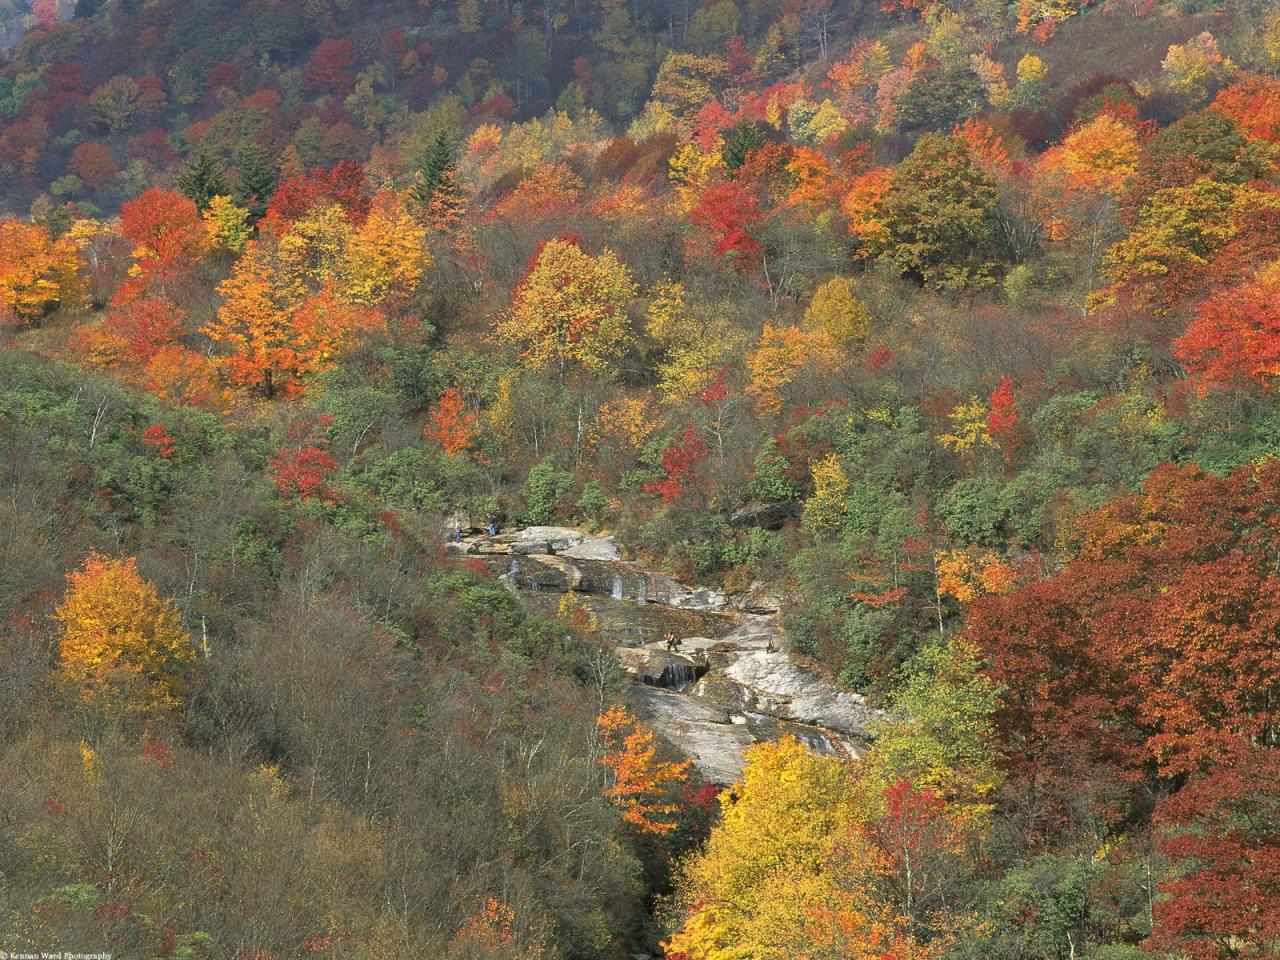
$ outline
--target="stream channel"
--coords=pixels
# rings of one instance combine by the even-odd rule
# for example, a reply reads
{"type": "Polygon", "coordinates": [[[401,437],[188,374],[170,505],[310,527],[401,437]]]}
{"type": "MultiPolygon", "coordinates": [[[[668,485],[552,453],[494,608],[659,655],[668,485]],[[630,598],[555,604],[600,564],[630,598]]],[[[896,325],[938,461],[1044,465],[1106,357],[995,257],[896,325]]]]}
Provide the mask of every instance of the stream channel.
{"type": "Polygon", "coordinates": [[[742,772],[744,748],[755,742],[791,734],[818,752],[860,756],[866,747],[870,729],[880,715],[857,694],[845,690],[793,659],[779,618],[778,601],[757,588],[732,598],[715,589],[688,586],[666,574],[623,559],[615,540],[561,527],[529,527],[493,536],[467,536],[449,546],[452,551],[482,560],[534,613],[555,614],[562,594],[572,589],[596,618],[601,637],[614,646],[619,661],[633,678],[630,695],[634,712],[692,759],[704,777],[718,784],[732,784],[742,772]],[[669,632],[681,641],[678,652],[667,651],[664,639],[669,632]]]}

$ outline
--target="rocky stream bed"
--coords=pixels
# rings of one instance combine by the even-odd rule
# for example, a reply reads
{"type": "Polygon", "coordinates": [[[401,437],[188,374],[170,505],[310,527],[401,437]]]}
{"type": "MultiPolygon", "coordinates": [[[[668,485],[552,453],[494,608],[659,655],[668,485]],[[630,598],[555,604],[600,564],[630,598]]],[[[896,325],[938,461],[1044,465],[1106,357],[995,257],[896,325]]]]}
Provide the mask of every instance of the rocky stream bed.
{"type": "Polygon", "coordinates": [[[472,535],[450,544],[451,550],[483,560],[534,611],[553,614],[563,593],[575,590],[596,618],[603,639],[614,645],[619,660],[634,679],[630,695],[637,714],[693,759],[703,776],[721,785],[733,782],[742,770],[744,749],[754,742],[791,733],[818,752],[861,755],[878,712],[865,704],[861,696],[844,690],[794,660],[778,616],[778,600],[757,587],[732,598],[714,589],[688,586],[665,574],[623,559],[615,541],[563,527],[530,527],[489,537],[472,535]],[[680,639],[679,653],[667,651],[664,639],[668,632],[680,639]]]}

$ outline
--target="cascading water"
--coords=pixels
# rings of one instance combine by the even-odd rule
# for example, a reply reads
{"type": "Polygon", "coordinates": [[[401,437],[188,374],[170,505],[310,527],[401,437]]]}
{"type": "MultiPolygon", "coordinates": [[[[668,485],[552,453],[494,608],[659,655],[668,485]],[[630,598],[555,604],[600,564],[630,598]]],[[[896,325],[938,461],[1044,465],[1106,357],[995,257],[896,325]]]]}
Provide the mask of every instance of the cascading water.
{"type": "Polygon", "coordinates": [[[662,678],[662,685],[680,691],[686,690],[697,682],[699,670],[693,665],[682,663],[671,663],[666,666],[662,678]]]}
{"type": "Polygon", "coordinates": [[[519,561],[512,557],[508,571],[497,578],[509,589],[513,591],[517,589],[517,576],[519,572],[519,561]]]}
{"type": "Polygon", "coordinates": [[[620,573],[615,571],[613,575],[611,594],[612,599],[616,600],[620,600],[624,598],[624,584],[620,573]]]}
{"type": "Polygon", "coordinates": [[[640,675],[642,682],[650,686],[664,688],[680,692],[686,692],[696,683],[705,669],[694,664],[682,662],[669,662],[663,666],[661,673],[648,673],[640,675]]]}

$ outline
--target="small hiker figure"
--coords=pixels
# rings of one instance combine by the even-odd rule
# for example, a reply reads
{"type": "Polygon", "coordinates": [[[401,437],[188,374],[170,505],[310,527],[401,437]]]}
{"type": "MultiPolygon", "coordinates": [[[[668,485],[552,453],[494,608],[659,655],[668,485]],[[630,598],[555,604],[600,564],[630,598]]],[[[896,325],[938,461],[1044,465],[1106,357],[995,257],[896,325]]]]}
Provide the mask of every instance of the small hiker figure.
{"type": "Polygon", "coordinates": [[[493,519],[489,519],[488,527],[489,537],[491,538],[495,537],[497,532],[496,523],[493,519]]]}
{"type": "Polygon", "coordinates": [[[774,638],[771,636],[767,639],[766,652],[775,652],[774,638]]]}
{"type": "Polygon", "coordinates": [[[672,652],[676,650],[678,646],[678,642],[673,633],[669,632],[665,635],[665,645],[668,652],[672,652]]]}
{"type": "Polygon", "coordinates": [[[456,545],[461,542],[461,525],[460,521],[456,520],[454,522],[454,541],[456,545]]]}

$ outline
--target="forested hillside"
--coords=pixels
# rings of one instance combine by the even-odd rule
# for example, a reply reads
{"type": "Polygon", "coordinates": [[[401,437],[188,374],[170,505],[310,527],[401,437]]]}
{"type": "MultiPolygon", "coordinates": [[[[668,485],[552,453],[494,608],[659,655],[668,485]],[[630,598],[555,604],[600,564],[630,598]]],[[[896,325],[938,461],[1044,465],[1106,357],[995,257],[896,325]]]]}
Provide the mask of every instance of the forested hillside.
{"type": "Polygon", "coordinates": [[[861,0],[365,0],[44,0],[0,7],[23,36],[0,63],[0,799],[0,951],[101,951],[123,958],[574,960],[1086,960],[1269,958],[1280,948],[1280,14],[1265,2],[861,0]],[[740,611],[778,610],[780,655],[878,716],[863,756],[766,737],[748,749],[741,779],[723,790],[638,716],[616,638],[573,589],[534,604],[462,539],[483,539],[489,560],[518,552],[501,532],[551,525],[610,536],[632,558],[740,611]]]}

